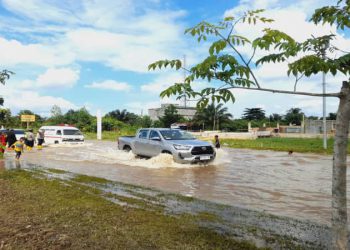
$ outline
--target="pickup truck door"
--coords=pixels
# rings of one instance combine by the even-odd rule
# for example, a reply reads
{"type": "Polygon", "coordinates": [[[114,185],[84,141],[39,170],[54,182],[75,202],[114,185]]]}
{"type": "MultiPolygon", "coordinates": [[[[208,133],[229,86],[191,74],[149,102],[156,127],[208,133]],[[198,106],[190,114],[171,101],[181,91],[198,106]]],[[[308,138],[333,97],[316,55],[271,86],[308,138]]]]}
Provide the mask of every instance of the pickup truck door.
{"type": "Polygon", "coordinates": [[[149,135],[149,139],[148,144],[146,148],[147,154],[147,156],[155,156],[159,155],[162,151],[162,143],[161,138],[158,132],[154,130],[151,130],[149,135]],[[159,138],[159,140],[154,140],[155,138],[159,138]]]}
{"type": "Polygon", "coordinates": [[[149,141],[148,138],[149,130],[147,129],[144,129],[140,130],[136,138],[135,137],[134,146],[134,153],[138,155],[148,156],[148,155],[145,149],[146,149],[148,141],[149,141]]]}

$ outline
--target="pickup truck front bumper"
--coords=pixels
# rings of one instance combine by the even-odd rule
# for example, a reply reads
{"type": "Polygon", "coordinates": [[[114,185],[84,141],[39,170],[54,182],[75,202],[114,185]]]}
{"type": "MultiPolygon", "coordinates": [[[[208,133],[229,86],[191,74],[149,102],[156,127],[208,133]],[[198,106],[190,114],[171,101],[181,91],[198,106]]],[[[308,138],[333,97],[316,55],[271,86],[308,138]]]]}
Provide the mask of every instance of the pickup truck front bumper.
{"type": "Polygon", "coordinates": [[[178,152],[176,156],[176,154],[174,155],[174,159],[176,162],[183,163],[194,163],[203,162],[205,163],[210,162],[214,160],[216,156],[216,152],[215,151],[211,154],[209,154],[193,155],[191,152],[185,151],[181,152],[178,152]]]}

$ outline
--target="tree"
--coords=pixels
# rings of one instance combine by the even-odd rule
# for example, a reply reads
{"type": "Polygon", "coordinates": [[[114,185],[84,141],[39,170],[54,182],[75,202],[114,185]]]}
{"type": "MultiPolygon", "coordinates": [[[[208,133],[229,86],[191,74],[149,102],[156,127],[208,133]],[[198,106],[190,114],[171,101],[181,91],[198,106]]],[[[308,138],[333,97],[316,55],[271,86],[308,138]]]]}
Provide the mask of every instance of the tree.
{"type": "Polygon", "coordinates": [[[2,126],[6,128],[9,128],[13,126],[14,124],[14,118],[12,116],[10,109],[0,109],[0,127],[2,126]]]}
{"type": "Polygon", "coordinates": [[[137,121],[138,117],[138,115],[129,112],[125,109],[121,110],[117,109],[115,110],[110,112],[106,114],[106,117],[111,117],[118,120],[129,124],[133,124],[137,121]]]}
{"type": "Polygon", "coordinates": [[[211,104],[204,108],[198,110],[194,116],[194,120],[196,123],[203,124],[206,128],[210,127],[214,130],[220,130],[223,124],[227,123],[232,118],[232,114],[228,112],[228,108],[227,107],[223,107],[223,104],[221,104],[215,105],[215,103],[211,103],[211,104]]]}
{"type": "Polygon", "coordinates": [[[63,115],[63,120],[62,118],[63,123],[70,124],[77,126],[79,128],[84,131],[88,131],[92,129],[91,128],[93,122],[93,118],[84,106],[82,109],[76,110],[71,109],[67,111],[67,113],[63,115]]]}
{"type": "Polygon", "coordinates": [[[177,110],[175,106],[173,105],[169,105],[164,111],[164,115],[161,117],[159,117],[159,120],[163,126],[168,128],[169,126],[170,128],[171,124],[182,121],[184,119],[183,116],[179,115],[177,110]]]}
{"type": "Polygon", "coordinates": [[[284,119],[288,124],[301,125],[301,123],[303,119],[304,113],[302,113],[300,108],[292,108],[287,111],[285,116],[284,119]]]}
{"type": "Polygon", "coordinates": [[[143,128],[148,128],[152,126],[152,121],[150,117],[151,116],[144,115],[146,116],[139,117],[137,124],[143,128]]]}
{"type": "MultiPolygon", "coordinates": [[[[15,74],[12,72],[7,70],[3,70],[1,71],[0,72],[0,83],[4,85],[5,85],[6,81],[9,79],[12,74],[15,74]]],[[[4,101],[3,97],[0,97],[0,106],[2,106],[4,102],[4,101]]]]}
{"type": "Polygon", "coordinates": [[[328,117],[325,119],[330,120],[336,120],[337,114],[335,113],[331,113],[333,112],[329,113],[328,117]]]}
{"type": "Polygon", "coordinates": [[[308,116],[307,119],[310,120],[319,120],[319,117],[317,116],[308,116]]]}
{"type": "Polygon", "coordinates": [[[275,113],[274,113],[269,116],[269,120],[275,122],[280,122],[282,119],[283,118],[282,115],[275,113]]]}
{"type": "Polygon", "coordinates": [[[57,105],[53,105],[51,109],[51,117],[60,117],[62,116],[62,112],[60,107],[57,105]]]}
{"type": "MultiPolygon", "coordinates": [[[[186,32],[197,38],[199,42],[209,38],[218,39],[211,44],[208,57],[201,62],[189,69],[184,69],[180,60],[161,60],[149,65],[149,69],[153,70],[157,68],[168,67],[187,70],[188,75],[183,83],[177,83],[162,92],[161,97],[176,95],[199,99],[197,106],[206,106],[210,100],[220,102],[235,101],[232,89],[243,89],[268,92],[319,97],[334,97],[339,99],[336,126],[333,161],[332,198],[332,235],[331,248],[336,249],[347,249],[347,219],[346,190],[347,150],[350,116],[350,53],[343,50],[332,44],[335,35],[331,34],[318,37],[312,37],[302,42],[298,42],[290,36],[282,31],[271,29],[265,29],[262,36],[252,41],[236,32],[235,26],[239,23],[247,23],[253,25],[259,22],[268,23],[274,21],[261,16],[263,10],[247,11],[243,16],[237,18],[227,17],[217,24],[211,24],[207,22],[202,22],[195,26],[186,30],[186,32]],[[293,90],[286,90],[263,88],[253,69],[265,63],[276,63],[289,62],[287,74],[295,78],[295,84],[293,90]],[[308,77],[319,73],[344,74],[344,80],[339,92],[331,93],[318,93],[297,91],[297,85],[303,77],[308,77]],[[210,81],[214,80],[224,83],[218,87],[214,85],[198,91],[194,90],[191,84],[198,79],[210,81]],[[241,45],[250,47],[252,52],[249,57],[242,53],[241,45]],[[267,53],[258,59],[254,59],[257,50],[267,53]]],[[[310,19],[316,24],[335,24],[340,30],[350,29],[350,0],[338,0],[336,5],[317,8],[310,19]]]]}
{"type": "Polygon", "coordinates": [[[265,115],[265,111],[261,108],[246,108],[244,111],[242,118],[242,119],[251,120],[262,120],[266,118],[265,115]]]}

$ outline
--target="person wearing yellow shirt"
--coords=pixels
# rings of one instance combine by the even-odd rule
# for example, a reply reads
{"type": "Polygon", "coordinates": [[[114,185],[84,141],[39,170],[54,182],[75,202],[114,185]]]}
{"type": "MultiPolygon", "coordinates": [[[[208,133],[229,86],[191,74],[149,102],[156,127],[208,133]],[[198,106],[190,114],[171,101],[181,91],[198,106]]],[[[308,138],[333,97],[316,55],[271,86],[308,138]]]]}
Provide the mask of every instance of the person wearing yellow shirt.
{"type": "Polygon", "coordinates": [[[17,141],[11,146],[13,147],[15,152],[16,152],[16,155],[15,157],[18,161],[19,159],[20,158],[24,148],[24,144],[25,138],[23,137],[21,138],[19,138],[21,139],[17,141]]]}

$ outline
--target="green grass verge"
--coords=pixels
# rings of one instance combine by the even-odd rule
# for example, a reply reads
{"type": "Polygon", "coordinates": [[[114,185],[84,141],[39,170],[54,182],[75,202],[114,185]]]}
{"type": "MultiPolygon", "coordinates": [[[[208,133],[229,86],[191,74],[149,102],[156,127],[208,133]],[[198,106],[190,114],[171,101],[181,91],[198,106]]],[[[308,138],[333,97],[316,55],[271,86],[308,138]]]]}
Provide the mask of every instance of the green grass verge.
{"type": "MultiPolygon", "coordinates": [[[[21,170],[14,170],[10,171],[0,171],[0,231],[1,247],[8,249],[136,249],[256,249],[252,244],[239,242],[205,228],[200,227],[193,217],[185,215],[179,217],[167,216],[160,212],[117,205],[101,197],[98,192],[94,192],[93,188],[69,181],[50,180],[42,178],[35,178],[35,173],[28,172],[21,170]]],[[[206,218],[215,219],[207,214],[202,214],[206,218]]]]}
{"type": "MultiPolygon", "coordinates": [[[[295,152],[309,153],[313,153],[332,154],[333,152],[334,139],[332,138],[327,140],[327,150],[323,150],[323,140],[315,138],[316,139],[302,138],[261,138],[254,140],[247,140],[225,139],[221,139],[221,145],[232,148],[245,148],[261,150],[265,150],[286,151],[292,150],[295,152]]],[[[350,153],[350,144],[348,147],[348,153],[350,153]]]]}
{"type": "MultiPolygon", "coordinates": [[[[115,141],[121,136],[134,136],[136,132],[135,130],[121,130],[117,131],[103,131],[102,134],[102,140],[111,141],[115,141]]],[[[84,135],[86,140],[96,140],[97,138],[97,134],[93,132],[85,132],[84,135]]]]}

